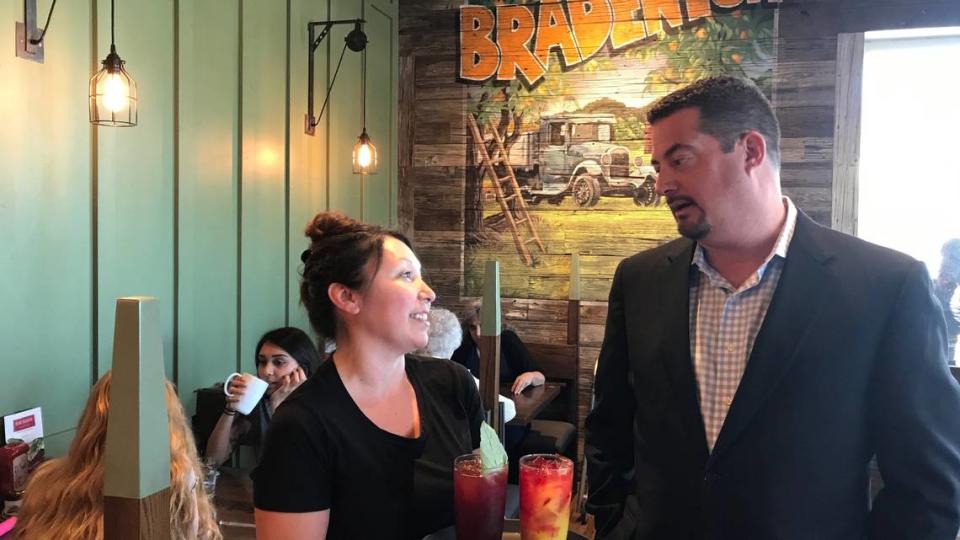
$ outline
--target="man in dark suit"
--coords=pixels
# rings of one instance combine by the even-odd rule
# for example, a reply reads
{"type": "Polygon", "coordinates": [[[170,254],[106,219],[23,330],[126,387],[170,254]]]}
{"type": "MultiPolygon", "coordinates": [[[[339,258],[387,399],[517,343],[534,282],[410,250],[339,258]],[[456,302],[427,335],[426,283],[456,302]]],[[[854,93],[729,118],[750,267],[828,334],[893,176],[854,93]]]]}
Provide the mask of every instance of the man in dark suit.
{"type": "Polygon", "coordinates": [[[779,125],[767,99],[749,82],[720,76],[697,82],[662,99],[649,111],[658,192],[666,198],[683,238],[628,258],[618,266],[610,292],[607,324],[596,377],[596,406],[585,422],[589,488],[588,508],[595,516],[599,539],[677,540],[856,539],[953,540],[960,526],[960,393],[945,364],[945,326],[923,264],[911,258],[817,225],[781,194],[779,182],[779,125]],[[873,501],[869,501],[869,463],[875,455],[885,485],[873,501]]]}

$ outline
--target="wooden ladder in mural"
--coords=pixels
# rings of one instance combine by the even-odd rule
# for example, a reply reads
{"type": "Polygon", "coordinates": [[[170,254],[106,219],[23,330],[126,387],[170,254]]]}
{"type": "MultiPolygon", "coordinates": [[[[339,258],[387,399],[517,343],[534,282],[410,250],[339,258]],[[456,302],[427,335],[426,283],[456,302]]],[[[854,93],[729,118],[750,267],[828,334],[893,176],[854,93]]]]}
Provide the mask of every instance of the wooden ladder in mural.
{"type": "Polygon", "coordinates": [[[507,155],[501,135],[492,123],[487,124],[495,143],[493,157],[488,153],[485,142],[480,132],[475,116],[469,112],[467,116],[473,139],[482,159],[481,164],[485,172],[481,178],[481,185],[484,176],[489,177],[498,201],[512,234],[518,251],[527,266],[532,266],[534,260],[527,245],[533,243],[543,252],[546,252],[529,213],[514,172],[507,155]],[[507,175],[499,178],[495,167],[498,164],[503,164],[507,175]],[[512,201],[514,206],[510,207],[512,201]]]}

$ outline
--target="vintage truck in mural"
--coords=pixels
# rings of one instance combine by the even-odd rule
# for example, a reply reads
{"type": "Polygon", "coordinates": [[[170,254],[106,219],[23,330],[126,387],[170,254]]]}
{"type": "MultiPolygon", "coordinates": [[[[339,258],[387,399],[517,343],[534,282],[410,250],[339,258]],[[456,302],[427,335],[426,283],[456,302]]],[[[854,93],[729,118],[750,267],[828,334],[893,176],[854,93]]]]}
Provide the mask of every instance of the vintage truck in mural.
{"type": "Polygon", "coordinates": [[[636,156],[632,168],[628,148],[613,141],[614,126],[618,119],[611,113],[563,113],[541,117],[539,131],[523,134],[509,149],[509,159],[525,197],[533,205],[545,200],[558,204],[567,196],[571,196],[578,207],[591,207],[597,204],[602,196],[631,197],[637,206],[652,206],[661,202],[654,190],[656,174],[652,167],[643,164],[640,156],[636,156]]]}

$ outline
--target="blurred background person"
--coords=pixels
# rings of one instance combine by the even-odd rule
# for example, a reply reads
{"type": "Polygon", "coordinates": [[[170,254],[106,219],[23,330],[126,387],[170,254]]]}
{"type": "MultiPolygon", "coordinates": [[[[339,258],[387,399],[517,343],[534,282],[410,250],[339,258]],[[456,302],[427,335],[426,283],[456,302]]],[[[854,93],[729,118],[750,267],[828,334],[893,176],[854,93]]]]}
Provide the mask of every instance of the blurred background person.
{"type": "MultiPolygon", "coordinates": [[[[511,391],[516,394],[531,386],[544,385],[545,377],[535,363],[530,353],[516,332],[508,328],[503,328],[501,334],[500,371],[500,380],[502,384],[511,383],[511,391]]],[[[462,343],[453,354],[452,360],[464,366],[476,377],[480,377],[479,368],[480,357],[478,346],[481,328],[480,321],[481,301],[477,300],[468,305],[463,315],[462,343]]]]}
{"type": "Polygon", "coordinates": [[[207,441],[206,456],[218,464],[225,462],[233,451],[238,441],[253,446],[256,458],[259,460],[263,438],[275,410],[291,392],[310,376],[320,361],[318,350],[304,331],[293,327],[284,327],[269,331],[261,337],[255,349],[256,376],[267,382],[268,386],[264,395],[249,415],[240,414],[232,407],[245,395],[246,385],[242,377],[232,377],[228,389],[232,396],[226,396],[226,405],[207,441]]]}
{"type": "MultiPolygon", "coordinates": [[[[454,313],[444,308],[431,307],[429,318],[430,325],[427,345],[417,350],[415,354],[438,359],[450,360],[454,352],[461,344],[463,333],[461,323],[454,313]]],[[[503,422],[508,422],[516,416],[515,402],[499,393],[499,401],[504,404],[503,422]]],[[[473,377],[476,382],[479,390],[479,378],[473,377]]]]}
{"type": "MultiPolygon", "coordinates": [[[[504,442],[510,462],[508,481],[515,484],[518,480],[519,460],[523,455],[537,453],[568,453],[574,448],[575,426],[566,421],[537,418],[525,425],[505,425],[504,442]]],[[[529,351],[515,331],[505,327],[501,330],[500,371],[500,384],[509,384],[512,394],[518,394],[528,387],[544,385],[546,377],[539,369],[529,351]]],[[[463,316],[462,343],[454,353],[452,360],[466,366],[475,377],[479,377],[479,364],[480,318],[481,300],[476,300],[468,305],[463,316]]]]}
{"type": "Polygon", "coordinates": [[[951,363],[956,364],[956,346],[958,335],[960,331],[960,297],[957,293],[960,285],[960,239],[950,239],[944,243],[941,250],[942,260],[938,274],[933,285],[934,293],[940,303],[946,324],[948,341],[948,359],[951,363]]]}
{"type": "MultiPolygon", "coordinates": [[[[108,371],[94,386],[79,420],[79,424],[67,455],[44,463],[34,473],[27,485],[14,534],[18,540],[99,540],[103,539],[104,471],[103,455],[106,438],[112,373],[108,371]]],[[[222,540],[215,516],[214,509],[200,481],[201,469],[193,435],[174,387],[169,381],[164,381],[170,439],[170,537],[179,539],[222,540]]]]}
{"type": "Polygon", "coordinates": [[[445,308],[431,307],[428,318],[429,323],[428,340],[425,346],[417,350],[416,354],[429,357],[449,360],[462,341],[462,332],[460,322],[455,314],[445,308]]]}

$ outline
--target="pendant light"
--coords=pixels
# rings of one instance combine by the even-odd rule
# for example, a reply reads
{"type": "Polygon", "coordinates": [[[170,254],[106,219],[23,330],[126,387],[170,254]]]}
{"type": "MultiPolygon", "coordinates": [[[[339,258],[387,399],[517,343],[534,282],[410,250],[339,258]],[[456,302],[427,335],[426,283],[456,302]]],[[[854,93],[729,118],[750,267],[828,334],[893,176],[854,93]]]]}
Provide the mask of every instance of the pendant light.
{"type": "Polygon", "coordinates": [[[369,175],[376,174],[378,167],[378,161],[377,150],[375,146],[372,142],[367,132],[365,123],[366,117],[366,61],[367,51],[365,47],[362,51],[362,72],[361,76],[362,94],[361,106],[363,127],[362,132],[354,145],[352,158],[354,174],[369,175]]]}
{"type": "Polygon", "coordinates": [[[110,52],[102,62],[102,69],[91,78],[89,92],[89,117],[92,124],[103,126],[128,127],[137,125],[138,119],[136,83],[124,68],[125,61],[117,54],[115,44],[115,15],[114,0],[111,0],[111,41],[110,52]]]}

